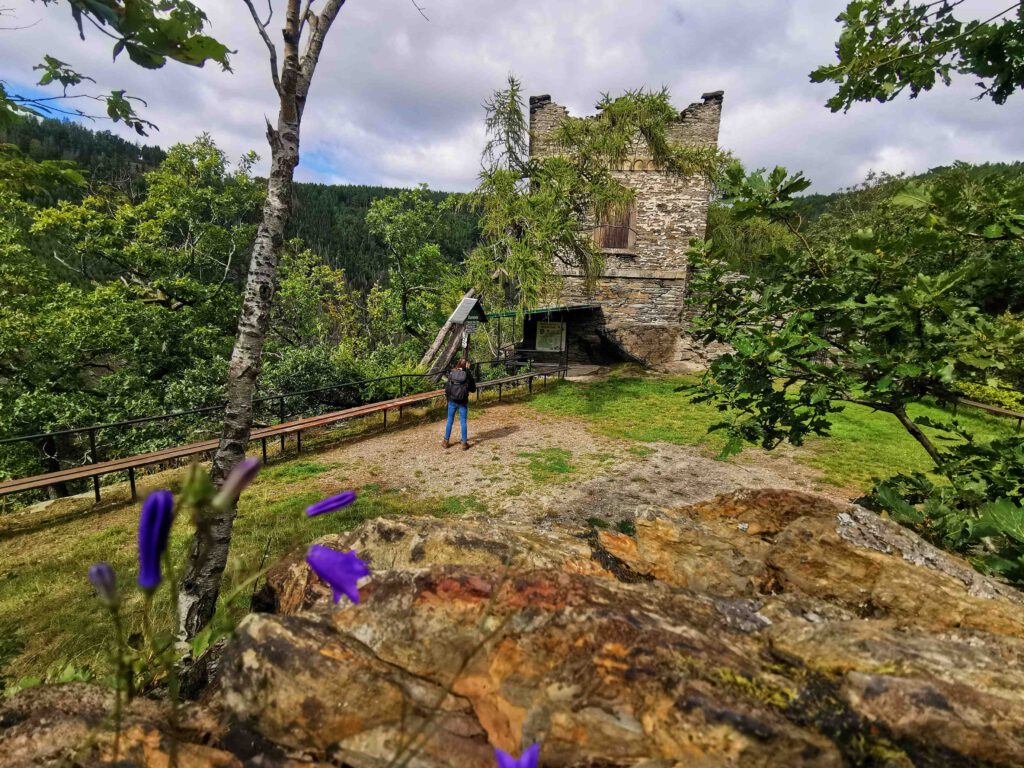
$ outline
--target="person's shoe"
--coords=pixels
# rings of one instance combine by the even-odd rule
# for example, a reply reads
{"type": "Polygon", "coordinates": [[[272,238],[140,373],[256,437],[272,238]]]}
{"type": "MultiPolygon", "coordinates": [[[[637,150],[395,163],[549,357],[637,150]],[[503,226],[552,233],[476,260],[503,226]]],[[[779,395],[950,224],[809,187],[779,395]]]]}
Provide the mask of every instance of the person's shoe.
{"type": "Polygon", "coordinates": [[[441,443],[443,447],[445,449],[449,448],[450,444],[448,439],[442,439],[441,443]]]}
{"type": "Polygon", "coordinates": [[[469,449],[469,445],[468,442],[462,442],[462,450],[465,451],[469,449]]]}

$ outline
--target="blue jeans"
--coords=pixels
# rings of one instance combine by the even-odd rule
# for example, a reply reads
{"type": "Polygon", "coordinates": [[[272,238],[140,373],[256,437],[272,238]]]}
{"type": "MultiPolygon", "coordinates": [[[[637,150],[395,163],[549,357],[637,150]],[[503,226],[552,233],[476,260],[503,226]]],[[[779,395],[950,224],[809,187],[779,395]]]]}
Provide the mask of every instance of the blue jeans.
{"type": "Polygon", "coordinates": [[[467,425],[468,415],[468,404],[461,404],[449,401],[448,408],[447,420],[444,437],[446,441],[450,440],[455,414],[458,410],[461,429],[461,436],[463,444],[468,441],[467,425]]]}

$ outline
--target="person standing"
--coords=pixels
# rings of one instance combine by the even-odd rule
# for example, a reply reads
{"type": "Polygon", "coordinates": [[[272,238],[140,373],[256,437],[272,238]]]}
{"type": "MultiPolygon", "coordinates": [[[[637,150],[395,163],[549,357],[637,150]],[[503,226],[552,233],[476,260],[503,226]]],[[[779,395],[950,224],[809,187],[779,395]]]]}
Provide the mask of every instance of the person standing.
{"type": "Polygon", "coordinates": [[[448,406],[447,420],[442,445],[446,450],[450,445],[450,438],[456,411],[460,420],[462,444],[462,450],[468,450],[468,427],[467,429],[469,395],[477,389],[476,383],[470,369],[470,364],[467,358],[463,357],[449,373],[445,389],[448,406]]]}

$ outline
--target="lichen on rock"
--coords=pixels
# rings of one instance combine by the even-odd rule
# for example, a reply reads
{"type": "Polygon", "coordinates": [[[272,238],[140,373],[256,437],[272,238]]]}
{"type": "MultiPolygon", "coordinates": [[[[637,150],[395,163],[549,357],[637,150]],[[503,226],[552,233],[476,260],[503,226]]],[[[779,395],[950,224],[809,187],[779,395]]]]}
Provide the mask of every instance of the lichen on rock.
{"type": "MultiPolygon", "coordinates": [[[[299,761],[368,768],[402,765],[424,768],[493,766],[495,746],[515,755],[532,742],[542,742],[542,767],[692,768],[696,766],[1024,766],[1024,602],[1018,592],[975,573],[969,565],[866,510],[791,491],[752,491],[640,515],[633,535],[556,526],[533,527],[494,520],[380,519],[317,542],[341,550],[355,549],[374,569],[359,606],[334,607],[329,589],[304,568],[300,551],[272,567],[258,600],[263,611],[245,618],[220,663],[220,673],[197,711],[212,725],[193,739],[195,765],[246,764],[284,765],[299,761]]],[[[8,724],[21,696],[0,710],[0,749],[9,748],[19,727],[8,724]]],[[[148,739],[167,730],[151,714],[148,739]]]]}

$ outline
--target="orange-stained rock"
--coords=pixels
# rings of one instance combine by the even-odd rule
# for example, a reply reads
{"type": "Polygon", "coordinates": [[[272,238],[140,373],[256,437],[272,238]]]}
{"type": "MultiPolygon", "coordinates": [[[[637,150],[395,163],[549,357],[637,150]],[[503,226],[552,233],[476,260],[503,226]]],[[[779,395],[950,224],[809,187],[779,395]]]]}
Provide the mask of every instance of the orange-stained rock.
{"type": "MultiPolygon", "coordinates": [[[[417,519],[379,520],[319,542],[341,550],[354,549],[374,568],[358,606],[332,604],[329,591],[306,567],[300,550],[273,567],[259,596],[265,611],[244,618],[220,663],[220,676],[177,737],[179,754],[198,767],[330,765],[357,768],[492,768],[494,746],[514,753],[539,740],[542,768],[644,768],[909,766],[1024,766],[1024,601],[1021,594],[868,511],[794,491],[755,491],[649,513],[635,520],[635,535],[509,521],[417,519]]],[[[58,688],[28,690],[0,707],[0,765],[56,765],[72,756],[84,764],[110,764],[109,697],[93,687],[49,699],[58,688]]],[[[149,701],[135,703],[121,741],[122,765],[161,765],[170,743],[164,710],[149,701]]]]}
{"type": "Polygon", "coordinates": [[[912,533],[863,509],[792,491],[752,491],[637,518],[635,535],[592,530],[526,529],[500,521],[381,520],[320,542],[341,549],[357,549],[378,571],[365,588],[363,605],[331,609],[327,589],[301,565],[301,552],[271,574],[263,598],[285,615],[252,617],[241,627],[222,682],[227,709],[259,733],[303,733],[327,747],[324,757],[377,766],[411,722],[428,733],[416,765],[439,768],[454,753],[469,767],[491,765],[488,744],[514,751],[536,739],[544,742],[543,766],[866,765],[1024,765],[1024,602],[1017,591],[982,576],[960,559],[934,549],[912,533]],[[291,722],[280,713],[293,711],[330,677],[334,706],[372,714],[372,724],[355,735],[337,729],[329,718],[291,722]],[[311,647],[347,642],[360,652],[335,668],[311,647]],[[287,668],[279,668],[261,648],[291,646],[287,668]],[[427,682],[443,692],[442,714],[432,719],[427,682]],[[273,706],[254,706],[250,691],[274,690],[273,706]],[[380,687],[400,672],[411,677],[396,689],[380,687]],[[261,659],[257,676],[244,661],[261,659]]]}
{"type": "Polygon", "coordinates": [[[116,737],[113,715],[113,691],[84,683],[61,684],[27,689],[0,707],[0,765],[4,768],[25,768],[40,766],[143,766],[147,768],[169,768],[172,764],[180,768],[242,768],[242,762],[230,752],[195,742],[196,732],[188,726],[192,710],[186,710],[176,736],[171,735],[166,708],[148,699],[136,699],[124,711],[120,736],[116,737]]]}

